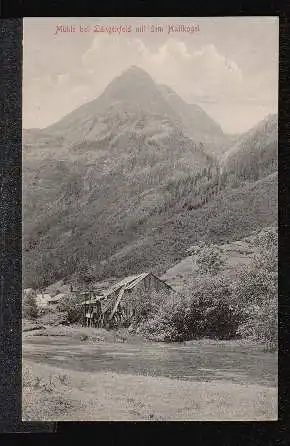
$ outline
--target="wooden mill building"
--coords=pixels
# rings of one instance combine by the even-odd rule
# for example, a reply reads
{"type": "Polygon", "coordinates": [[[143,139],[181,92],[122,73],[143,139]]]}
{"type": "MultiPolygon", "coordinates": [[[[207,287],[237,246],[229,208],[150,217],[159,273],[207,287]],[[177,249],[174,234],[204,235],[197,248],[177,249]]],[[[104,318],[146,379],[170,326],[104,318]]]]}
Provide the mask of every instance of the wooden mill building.
{"type": "Polygon", "coordinates": [[[128,297],[136,295],[139,293],[147,293],[163,291],[172,292],[173,290],[171,287],[152,273],[141,273],[143,274],[129,276],[114,285],[101,295],[97,296],[90,295],[92,296],[84,302],[83,301],[84,315],[83,325],[90,326],[99,326],[97,327],[112,325],[119,323],[123,320],[133,315],[133,308],[128,297]]]}

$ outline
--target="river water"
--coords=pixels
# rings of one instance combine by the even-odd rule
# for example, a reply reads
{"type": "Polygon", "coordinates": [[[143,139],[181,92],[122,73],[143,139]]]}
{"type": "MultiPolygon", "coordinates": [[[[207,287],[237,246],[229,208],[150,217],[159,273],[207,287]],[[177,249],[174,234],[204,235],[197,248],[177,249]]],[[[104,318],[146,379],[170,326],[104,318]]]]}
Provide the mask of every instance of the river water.
{"type": "Polygon", "coordinates": [[[206,381],[224,380],[241,384],[256,384],[272,387],[277,385],[277,353],[266,353],[256,346],[251,344],[241,344],[233,342],[208,342],[198,341],[181,344],[147,343],[140,344],[97,342],[82,342],[78,340],[59,337],[51,337],[35,336],[23,343],[23,357],[37,362],[72,370],[90,372],[108,371],[125,374],[159,376],[185,380],[206,381]]]}

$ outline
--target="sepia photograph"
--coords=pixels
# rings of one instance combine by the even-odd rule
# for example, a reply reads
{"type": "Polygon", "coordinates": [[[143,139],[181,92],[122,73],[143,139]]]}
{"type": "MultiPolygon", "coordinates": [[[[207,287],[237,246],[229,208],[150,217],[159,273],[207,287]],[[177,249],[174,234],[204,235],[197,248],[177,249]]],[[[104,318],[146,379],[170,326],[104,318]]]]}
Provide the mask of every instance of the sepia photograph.
{"type": "Polygon", "coordinates": [[[268,16],[130,18],[97,17],[23,18],[22,145],[22,421],[274,421],[278,419],[278,124],[279,18],[268,16]]]}

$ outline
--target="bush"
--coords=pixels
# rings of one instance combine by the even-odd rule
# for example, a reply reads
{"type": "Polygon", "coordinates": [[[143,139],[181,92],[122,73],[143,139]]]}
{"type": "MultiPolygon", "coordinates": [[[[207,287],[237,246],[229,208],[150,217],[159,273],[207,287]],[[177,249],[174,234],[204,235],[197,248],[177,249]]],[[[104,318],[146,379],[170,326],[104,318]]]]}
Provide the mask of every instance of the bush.
{"type": "MultiPolygon", "coordinates": [[[[232,339],[238,337],[248,338],[264,344],[267,349],[276,349],[278,342],[278,326],[277,317],[278,297],[277,293],[278,287],[277,238],[274,229],[270,228],[262,231],[256,235],[253,242],[256,246],[257,252],[250,266],[245,268],[234,283],[224,277],[215,275],[203,275],[194,283],[195,287],[185,296],[173,293],[161,295],[161,299],[149,302],[148,297],[141,300],[136,321],[139,326],[139,332],[151,340],[168,342],[185,340],[203,337],[208,337],[218,339],[232,339]]],[[[195,251],[201,261],[202,270],[217,272],[217,266],[222,267],[221,254],[217,248],[200,244],[195,251]]]]}
{"type": "Polygon", "coordinates": [[[243,337],[251,339],[264,345],[266,350],[273,351],[278,348],[278,313],[277,302],[273,299],[261,306],[252,305],[247,310],[247,321],[239,326],[237,333],[243,337]]]}
{"type": "Polygon", "coordinates": [[[65,315],[64,323],[66,323],[70,324],[80,322],[82,318],[83,314],[83,309],[82,305],[79,305],[83,299],[77,296],[73,295],[68,295],[61,300],[58,305],[58,309],[59,311],[64,313],[65,315]]]}
{"type": "Polygon", "coordinates": [[[262,254],[262,251],[266,250],[270,250],[273,254],[276,254],[278,246],[278,236],[277,227],[269,227],[265,228],[261,231],[257,233],[256,234],[254,238],[254,245],[258,247],[259,250],[262,254]]]}
{"type": "Polygon", "coordinates": [[[158,342],[168,342],[177,340],[179,337],[176,328],[167,321],[163,320],[161,315],[155,315],[153,318],[145,322],[139,327],[138,332],[143,335],[148,339],[158,342]]]}
{"type": "Polygon", "coordinates": [[[195,289],[185,295],[174,293],[164,297],[154,312],[149,313],[149,317],[144,321],[139,324],[139,332],[151,340],[168,342],[173,341],[181,341],[204,337],[209,337],[219,339],[230,339],[236,337],[238,327],[242,320],[240,312],[236,310],[232,302],[232,297],[230,291],[230,283],[221,278],[213,277],[202,277],[195,285],[195,289]]]}
{"type": "Polygon", "coordinates": [[[267,349],[275,350],[278,346],[278,242],[276,228],[263,230],[255,238],[254,242],[258,248],[258,252],[255,256],[251,265],[243,270],[239,278],[232,286],[232,292],[238,309],[243,316],[243,321],[236,332],[242,336],[264,344],[267,349]]]}
{"type": "Polygon", "coordinates": [[[38,308],[36,300],[36,293],[32,290],[25,294],[24,293],[23,300],[23,317],[33,320],[37,318],[39,314],[38,308]]]}
{"type": "Polygon", "coordinates": [[[196,284],[196,288],[186,296],[177,294],[172,294],[163,300],[156,313],[140,325],[139,331],[149,339],[160,341],[182,341],[206,336],[219,339],[229,339],[235,337],[237,329],[241,320],[240,315],[235,309],[231,302],[230,287],[229,283],[221,279],[211,278],[202,279],[196,284]]]}
{"type": "Polygon", "coordinates": [[[124,321],[125,325],[131,325],[134,327],[138,327],[142,323],[153,317],[158,311],[162,302],[166,300],[168,296],[168,293],[163,291],[158,292],[154,291],[150,293],[143,291],[134,292],[131,294],[133,295],[126,296],[126,308],[130,309],[127,313],[127,321],[125,318],[124,321]]]}
{"type": "Polygon", "coordinates": [[[195,259],[198,269],[201,273],[216,274],[221,270],[224,264],[224,260],[220,248],[211,244],[209,245],[202,245],[198,246],[195,250],[196,257],[195,259]]]}
{"type": "Polygon", "coordinates": [[[235,337],[237,329],[241,320],[240,313],[236,309],[233,303],[230,287],[231,285],[229,281],[222,277],[208,277],[198,280],[192,293],[191,307],[192,321],[194,321],[198,312],[199,318],[195,322],[193,333],[194,336],[205,336],[220,339],[229,339],[235,337]]]}
{"type": "Polygon", "coordinates": [[[172,341],[179,341],[189,337],[190,331],[190,303],[188,298],[184,296],[175,293],[171,293],[162,301],[153,317],[141,324],[139,331],[140,333],[145,335],[147,338],[158,341],[163,341],[167,342],[172,341]]]}

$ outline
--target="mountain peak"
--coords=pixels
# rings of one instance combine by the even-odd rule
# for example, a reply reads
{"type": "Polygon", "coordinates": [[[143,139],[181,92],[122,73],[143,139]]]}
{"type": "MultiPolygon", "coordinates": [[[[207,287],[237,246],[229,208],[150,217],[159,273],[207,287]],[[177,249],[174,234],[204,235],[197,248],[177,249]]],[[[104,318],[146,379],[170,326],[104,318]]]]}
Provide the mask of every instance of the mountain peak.
{"type": "Polygon", "coordinates": [[[160,113],[167,113],[168,106],[165,102],[163,97],[157,86],[148,73],[141,68],[135,65],[133,65],[124,71],[110,83],[99,98],[104,104],[112,104],[116,102],[138,106],[138,108],[143,108],[160,113]]]}
{"type": "Polygon", "coordinates": [[[159,87],[160,89],[164,94],[177,96],[177,93],[170,87],[166,85],[162,84],[160,84],[159,87]]]}
{"type": "Polygon", "coordinates": [[[88,128],[90,128],[89,134],[92,135],[92,128],[98,129],[99,124],[96,124],[99,116],[110,114],[110,115],[127,116],[127,113],[137,119],[141,112],[149,115],[169,118],[174,126],[178,126],[186,132],[190,138],[197,140],[207,137],[211,138],[211,134],[223,135],[218,125],[201,110],[199,106],[194,106],[185,102],[171,87],[163,85],[157,85],[146,71],[136,65],[131,65],[110,82],[100,96],[92,101],[83,105],[63,118],[63,119],[49,128],[55,132],[70,134],[69,138],[76,140],[88,136],[88,128]],[[72,137],[73,134],[77,136],[72,137]]]}
{"type": "Polygon", "coordinates": [[[125,70],[124,69],[124,73],[141,74],[147,74],[145,75],[149,76],[147,72],[138,66],[136,65],[131,65],[130,67],[125,70]]]}
{"type": "Polygon", "coordinates": [[[121,73],[116,79],[117,80],[123,79],[138,80],[140,81],[153,83],[153,81],[149,74],[144,70],[136,65],[132,65],[121,73]]]}

